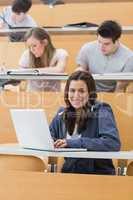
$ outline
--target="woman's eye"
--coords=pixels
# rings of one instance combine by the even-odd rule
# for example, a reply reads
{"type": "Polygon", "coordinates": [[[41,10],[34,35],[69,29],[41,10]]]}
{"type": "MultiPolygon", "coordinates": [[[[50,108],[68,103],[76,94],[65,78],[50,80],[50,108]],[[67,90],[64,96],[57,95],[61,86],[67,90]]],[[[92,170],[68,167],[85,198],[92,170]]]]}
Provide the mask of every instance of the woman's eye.
{"type": "Polygon", "coordinates": [[[76,91],[74,89],[69,89],[71,90],[68,92],[73,93],[76,91]]]}
{"type": "Polygon", "coordinates": [[[82,88],[80,91],[79,89],[79,93],[81,93],[81,94],[85,92],[82,88]]]}

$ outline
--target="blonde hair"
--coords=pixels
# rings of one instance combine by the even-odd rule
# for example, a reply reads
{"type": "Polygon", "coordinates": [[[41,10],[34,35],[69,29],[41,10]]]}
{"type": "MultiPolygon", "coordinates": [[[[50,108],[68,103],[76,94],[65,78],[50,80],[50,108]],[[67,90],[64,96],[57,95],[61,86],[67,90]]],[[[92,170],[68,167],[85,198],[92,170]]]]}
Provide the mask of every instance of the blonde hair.
{"type": "Polygon", "coordinates": [[[35,68],[48,67],[53,56],[55,51],[55,48],[52,43],[51,39],[49,35],[43,28],[36,27],[31,29],[25,34],[25,41],[26,41],[32,36],[36,39],[40,41],[41,42],[43,42],[44,39],[46,39],[48,43],[41,57],[37,58],[34,55],[31,51],[29,51],[30,55],[30,62],[29,64],[31,68],[35,68]]]}

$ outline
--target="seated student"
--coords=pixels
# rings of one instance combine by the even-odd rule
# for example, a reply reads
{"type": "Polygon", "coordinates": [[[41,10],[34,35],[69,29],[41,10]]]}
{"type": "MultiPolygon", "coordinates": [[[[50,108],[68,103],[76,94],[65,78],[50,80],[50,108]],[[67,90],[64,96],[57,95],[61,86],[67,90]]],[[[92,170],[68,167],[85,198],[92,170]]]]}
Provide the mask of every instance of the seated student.
{"type": "MultiPolygon", "coordinates": [[[[76,70],[84,70],[88,71],[93,74],[115,73],[128,72],[133,72],[133,51],[128,48],[122,44],[121,44],[119,40],[121,36],[122,32],[122,29],[120,25],[116,22],[111,20],[107,20],[102,23],[97,30],[97,41],[87,42],[89,43],[84,44],[79,53],[77,59],[77,63],[79,68],[76,70]]],[[[129,82],[127,81],[119,81],[109,80],[107,81],[103,80],[97,80],[96,83],[96,87],[98,92],[112,92],[114,91],[121,92],[125,91],[127,87],[129,82]]]]}
{"type": "MultiPolygon", "coordinates": [[[[19,66],[22,68],[39,68],[44,71],[42,72],[51,73],[60,73],[64,72],[67,63],[68,53],[63,49],[56,49],[53,45],[51,41],[51,39],[47,32],[42,28],[37,27],[28,31],[26,35],[25,36],[26,43],[28,47],[28,48],[22,55],[19,62],[19,66]]],[[[31,91],[56,91],[60,90],[60,81],[34,80],[29,80],[28,83],[28,90],[31,91]]]]}
{"type": "MultiPolygon", "coordinates": [[[[5,28],[28,27],[35,27],[37,26],[36,22],[32,19],[32,17],[27,14],[32,5],[32,1],[30,0],[14,0],[11,6],[9,6],[5,8],[4,9],[0,15],[0,28],[5,28]]],[[[24,33],[11,33],[10,36],[10,40],[13,41],[19,41],[23,40],[24,33]]]]}
{"type": "MultiPolygon", "coordinates": [[[[106,103],[96,101],[96,91],[95,82],[92,76],[88,72],[82,71],[76,71],[71,75],[67,81],[64,93],[64,97],[66,105],[66,108],[60,108],[57,114],[51,123],[50,128],[51,134],[55,141],[53,145],[57,148],[62,148],[66,147],[73,148],[85,148],[89,151],[120,151],[120,141],[113,113],[111,107],[106,103]]],[[[62,169],[62,172],[69,173],[74,173],[97,174],[108,174],[112,175],[116,173],[111,159],[100,159],[78,158],[65,158],[65,162],[62,169]]]]}

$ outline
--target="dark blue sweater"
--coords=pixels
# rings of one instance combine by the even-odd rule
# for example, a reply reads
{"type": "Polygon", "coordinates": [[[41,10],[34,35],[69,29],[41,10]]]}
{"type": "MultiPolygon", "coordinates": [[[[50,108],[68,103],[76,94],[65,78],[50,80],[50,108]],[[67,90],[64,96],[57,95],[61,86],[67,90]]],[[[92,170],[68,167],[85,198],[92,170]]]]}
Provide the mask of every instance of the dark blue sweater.
{"type": "MultiPolygon", "coordinates": [[[[104,103],[97,102],[93,107],[93,113],[92,117],[89,118],[87,124],[87,128],[80,133],[81,137],[80,138],[72,139],[67,139],[67,143],[69,148],[87,148],[89,152],[90,151],[119,151],[120,149],[120,141],[119,136],[114,117],[111,107],[108,104],[104,103]]],[[[65,162],[63,168],[62,167],[62,172],[69,173],[77,173],[98,174],[115,174],[114,165],[113,167],[112,160],[110,159],[99,159],[79,158],[65,158],[65,162]]],[[[67,130],[66,130],[64,122],[60,113],[64,111],[64,108],[61,108],[53,120],[50,126],[50,131],[52,136],[57,139],[66,138],[67,130]]]]}

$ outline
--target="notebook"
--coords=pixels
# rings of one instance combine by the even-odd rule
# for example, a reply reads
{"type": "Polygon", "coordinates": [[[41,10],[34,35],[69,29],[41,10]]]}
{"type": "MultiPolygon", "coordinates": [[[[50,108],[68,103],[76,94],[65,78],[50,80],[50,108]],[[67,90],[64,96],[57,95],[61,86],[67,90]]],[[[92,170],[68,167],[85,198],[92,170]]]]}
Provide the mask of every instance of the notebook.
{"type": "Polygon", "coordinates": [[[98,25],[94,23],[88,22],[80,22],[78,23],[67,24],[63,26],[65,27],[71,27],[84,28],[94,27],[98,27],[98,25]]]}
{"type": "Polygon", "coordinates": [[[45,111],[42,109],[10,109],[11,116],[14,127],[16,132],[16,136],[18,140],[19,145],[23,148],[33,149],[47,151],[62,151],[60,152],[67,151],[71,152],[76,151],[87,151],[87,149],[83,149],[77,148],[76,149],[72,148],[54,148],[54,145],[53,140],[51,136],[49,128],[45,111]]]}

